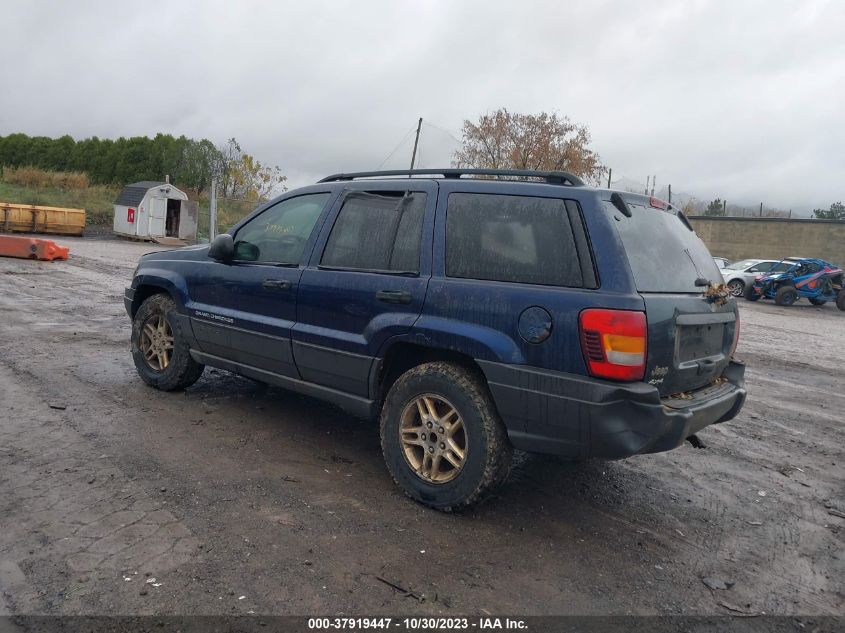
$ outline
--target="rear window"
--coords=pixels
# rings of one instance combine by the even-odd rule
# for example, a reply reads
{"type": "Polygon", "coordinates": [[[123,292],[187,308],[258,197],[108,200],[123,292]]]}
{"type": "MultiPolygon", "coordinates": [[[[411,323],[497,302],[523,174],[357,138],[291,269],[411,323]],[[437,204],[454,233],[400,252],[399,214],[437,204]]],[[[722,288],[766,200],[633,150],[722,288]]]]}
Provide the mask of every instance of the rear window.
{"type": "Polygon", "coordinates": [[[722,275],[707,248],[699,237],[674,213],[626,201],[632,212],[632,217],[626,217],[609,202],[605,202],[605,208],[618,232],[625,249],[637,288],[640,292],[654,292],[701,293],[704,289],[695,285],[696,279],[702,278],[712,282],[722,282],[722,275]]]}
{"type": "Polygon", "coordinates": [[[328,240],[320,264],[327,267],[356,270],[382,271],[419,273],[421,233],[427,198],[426,194],[399,191],[393,192],[382,191],[378,193],[354,192],[347,194],[328,240]]]}
{"type": "Polygon", "coordinates": [[[564,200],[548,198],[486,194],[452,193],[448,200],[446,235],[446,275],[452,277],[534,284],[577,287],[583,286],[583,279],[574,237],[564,200]]]}

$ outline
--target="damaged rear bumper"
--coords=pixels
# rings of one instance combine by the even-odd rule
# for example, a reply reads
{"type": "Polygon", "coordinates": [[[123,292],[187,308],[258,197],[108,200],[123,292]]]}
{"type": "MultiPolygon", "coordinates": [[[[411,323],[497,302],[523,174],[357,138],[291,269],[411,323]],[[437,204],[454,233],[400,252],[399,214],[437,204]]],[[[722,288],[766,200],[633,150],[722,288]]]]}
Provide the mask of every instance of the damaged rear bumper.
{"type": "Polygon", "coordinates": [[[514,447],[522,450],[580,458],[591,457],[618,459],[638,454],[666,451],[679,446],[688,437],[709,425],[730,420],[738,414],[746,398],[743,363],[732,360],[719,382],[689,393],[682,398],[661,398],[655,386],[644,383],[616,383],[576,375],[511,365],[479,361],[514,447]]]}

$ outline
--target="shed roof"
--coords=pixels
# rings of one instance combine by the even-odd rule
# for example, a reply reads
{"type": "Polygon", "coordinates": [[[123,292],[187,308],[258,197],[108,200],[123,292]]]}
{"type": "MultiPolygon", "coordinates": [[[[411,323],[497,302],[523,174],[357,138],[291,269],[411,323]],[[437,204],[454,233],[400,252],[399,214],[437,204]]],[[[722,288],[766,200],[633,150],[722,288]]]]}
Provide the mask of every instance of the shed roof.
{"type": "Polygon", "coordinates": [[[130,184],[124,187],[113,204],[125,206],[133,206],[137,205],[142,201],[148,190],[168,184],[168,183],[157,181],[142,181],[130,184]]]}

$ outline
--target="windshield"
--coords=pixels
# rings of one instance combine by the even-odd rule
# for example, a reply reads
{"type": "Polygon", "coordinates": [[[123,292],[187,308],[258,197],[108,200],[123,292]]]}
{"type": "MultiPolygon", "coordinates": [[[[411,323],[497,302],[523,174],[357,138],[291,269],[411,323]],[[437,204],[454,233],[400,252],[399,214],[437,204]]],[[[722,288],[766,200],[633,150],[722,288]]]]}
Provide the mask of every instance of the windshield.
{"type": "Polygon", "coordinates": [[[609,202],[605,202],[605,209],[611,218],[611,224],[615,226],[625,248],[637,288],[640,292],[691,293],[701,293],[704,288],[695,284],[697,279],[704,279],[710,283],[722,282],[722,274],[702,240],[674,213],[626,201],[633,215],[629,218],[623,215],[609,202]]]}
{"type": "Polygon", "coordinates": [[[760,262],[760,260],[742,260],[726,267],[727,269],[734,270],[743,270],[752,266],[760,262]]]}

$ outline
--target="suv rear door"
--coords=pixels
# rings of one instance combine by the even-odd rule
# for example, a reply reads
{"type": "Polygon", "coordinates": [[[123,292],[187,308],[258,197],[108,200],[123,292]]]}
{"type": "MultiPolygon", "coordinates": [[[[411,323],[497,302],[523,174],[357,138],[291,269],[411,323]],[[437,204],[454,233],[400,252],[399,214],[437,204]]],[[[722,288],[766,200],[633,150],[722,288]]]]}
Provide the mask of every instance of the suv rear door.
{"type": "Polygon", "coordinates": [[[648,325],[647,364],[644,380],[657,387],[661,395],[669,395],[701,388],[721,376],[730,361],[738,320],[738,309],[733,298],[720,305],[704,296],[707,283],[721,283],[722,277],[707,248],[681,214],[652,206],[646,197],[634,195],[624,195],[631,217],[627,217],[609,201],[605,201],[605,210],[610,216],[624,247],[637,290],[644,300],[648,325]]]}
{"type": "Polygon", "coordinates": [[[389,337],[407,332],[418,318],[423,304],[431,270],[431,239],[438,184],[427,179],[395,182],[351,181],[337,200],[324,226],[309,264],[302,275],[297,301],[297,321],[292,332],[294,358],[301,376],[305,380],[361,396],[368,396],[370,369],[380,347],[389,337]]]}

